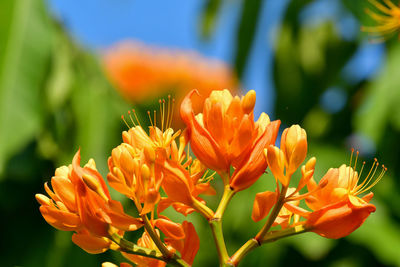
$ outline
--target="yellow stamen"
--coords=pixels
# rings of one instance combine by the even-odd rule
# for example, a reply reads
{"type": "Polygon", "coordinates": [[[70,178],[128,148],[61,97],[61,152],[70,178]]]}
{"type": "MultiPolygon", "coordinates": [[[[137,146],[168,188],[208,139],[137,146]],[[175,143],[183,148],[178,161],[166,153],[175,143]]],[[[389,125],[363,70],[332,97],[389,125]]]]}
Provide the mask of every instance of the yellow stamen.
{"type": "Polygon", "coordinates": [[[137,126],[133,119],[130,111],[128,111],[129,116],[132,123],[135,127],[137,126]]]}
{"type": "Polygon", "coordinates": [[[131,128],[129,124],[127,122],[124,117],[124,115],[121,115],[121,118],[125,124],[128,128],[129,130],[131,128]]]}

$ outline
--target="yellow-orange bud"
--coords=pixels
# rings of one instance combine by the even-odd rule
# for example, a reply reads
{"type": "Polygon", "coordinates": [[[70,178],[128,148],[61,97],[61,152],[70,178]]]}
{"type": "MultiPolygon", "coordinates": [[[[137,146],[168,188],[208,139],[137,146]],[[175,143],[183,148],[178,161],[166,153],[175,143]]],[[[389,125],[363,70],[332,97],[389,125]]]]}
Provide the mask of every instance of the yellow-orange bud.
{"type": "Polygon", "coordinates": [[[87,174],[83,174],[82,177],[82,178],[84,182],[88,187],[99,195],[106,201],[108,201],[108,199],[104,192],[104,191],[101,185],[97,179],[92,176],[87,174]]]}
{"type": "Polygon", "coordinates": [[[305,130],[298,125],[294,125],[289,128],[285,129],[282,135],[281,142],[281,149],[285,155],[287,166],[287,173],[290,175],[294,173],[304,160],[306,156],[307,152],[307,136],[305,130]]]}
{"type": "Polygon", "coordinates": [[[244,113],[248,114],[252,112],[254,108],[256,100],[256,93],[254,90],[250,90],[243,98],[241,103],[242,107],[244,113]]]}

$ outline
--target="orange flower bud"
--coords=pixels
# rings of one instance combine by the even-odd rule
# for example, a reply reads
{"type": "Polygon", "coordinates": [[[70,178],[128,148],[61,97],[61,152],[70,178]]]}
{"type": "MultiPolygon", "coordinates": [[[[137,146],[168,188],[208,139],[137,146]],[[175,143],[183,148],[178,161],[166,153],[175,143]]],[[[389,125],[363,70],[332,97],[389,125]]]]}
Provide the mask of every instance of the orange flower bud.
{"type": "Polygon", "coordinates": [[[233,97],[227,89],[222,91],[213,91],[205,101],[203,111],[195,116],[192,106],[192,102],[191,98],[196,91],[189,93],[182,103],[181,108],[181,116],[188,128],[190,135],[191,148],[198,159],[209,168],[221,173],[228,173],[230,170],[230,166],[234,166],[236,174],[233,174],[230,184],[236,191],[242,190],[248,187],[258,179],[267,167],[265,159],[261,157],[263,149],[275,142],[280,122],[271,122],[266,114],[262,114],[257,122],[255,122],[253,113],[256,97],[255,91],[251,90],[244,97],[240,98],[237,96],[233,97]]]}
{"type": "Polygon", "coordinates": [[[257,193],[254,202],[253,206],[252,217],[253,221],[257,222],[261,220],[266,217],[269,213],[271,209],[275,204],[277,200],[277,192],[266,191],[265,192],[257,193]]]}
{"type": "Polygon", "coordinates": [[[285,166],[285,156],[282,150],[274,146],[270,145],[268,148],[264,150],[264,154],[267,160],[268,164],[269,167],[275,178],[279,180],[283,186],[288,186],[291,178],[284,174],[285,166]]]}
{"type": "Polygon", "coordinates": [[[104,251],[111,247],[113,243],[108,239],[109,235],[109,231],[129,231],[135,230],[142,226],[142,221],[131,217],[125,214],[120,203],[111,199],[107,188],[104,181],[95,168],[95,164],[92,159],[82,168],[80,165],[80,154],[79,150],[74,157],[73,164],[68,167],[62,167],[57,169],[55,175],[51,181],[54,192],[45,183],[45,189],[51,198],[37,193],[36,198],[41,205],[40,211],[47,222],[54,227],[61,230],[77,232],[73,236],[73,241],[79,246],[90,253],[99,253],[104,251]]]}
{"type": "Polygon", "coordinates": [[[287,172],[289,176],[293,174],[305,159],[307,152],[307,138],[305,130],[298,125],[294,125],[289,128],[285,129],[282,135],[281,140],[281,149],[285,156],[287,164],[287,172]]]}

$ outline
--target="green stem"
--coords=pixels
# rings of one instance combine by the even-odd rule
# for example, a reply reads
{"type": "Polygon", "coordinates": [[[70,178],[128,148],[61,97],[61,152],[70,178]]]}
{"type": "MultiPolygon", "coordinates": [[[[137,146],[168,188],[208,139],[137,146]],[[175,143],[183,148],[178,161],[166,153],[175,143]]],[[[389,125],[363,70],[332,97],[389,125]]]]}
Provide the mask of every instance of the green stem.
{"type": "Polygon", "coordinates": [[[235,253],[231,258],[230,261],[234,266],[238,265],[241,260],[251,251],[255,248],[261,245],[265,235],[267,234],[273,224],[281,209],[285,202],[286,194],[288,187],[283,186],[280,193],[279,198],[272,211],[266,223],[263,227],[258,233],[255,237],[249,240],[240,248],[235,253]]]}
{"type": "Polygon", "coordinates": [[[234,266],[237,266],[242,259],[251,251],[257,247],[262,245],[263,244],[273,242],[285,237],[287,237],[303,233],[308,231],[309,229],[305,228],[303,225],[299,225],[294,227],[289,228],[279,231],[271,232],[266,235],[261,242],[254,238],[249,240],[237,251],[235,253],[231,258],[230,261],[234,266]]]}
{"type": "Polygon", "coordinates": [[[256,236],[255,239],[259,241],[257,242],[260,242],[270,229],[279,213],[285,202],[286,193],[288,188],[289,187],[283,187],[280,193],[279,198],[270,215],[266,223],[256,236]]]}
{"type": "Polygon", "coordinates": [[[151,223],[146,215],[144,214],[145,215],[141,215],[142,221],[143,219],[145,229],[147,233],[148,233],[155,244],[162,254],[164,258],[168,260],[168,259],[173,258],[173,257],[175,254],[168,250],[161,240],[160,238],[154,229],[151,223]]]}
{"type": "Polygon", "coordinates": [[[212,219],[209,223],[209,224],[211,228],[214,240],[216,245],[219,258],[220,266],[230,266],[227,263],[229,259],[229,255],[228,255],[223,235],[222,224],[222,223],[221,219],[215,219],[217,220],[212,219]]]}
{"type": "Polygon", "coordinates": [[[227,207],[227,206],[232,198],[234,196],[235,192],[230,186],[229,184],[227,185],[225,185],[224,192],[216,212],[214,216],[214,219],[222,219],[224,213],[227,207]]]}
{"type": "Polygon", "coordinates": [[[194,198],[192,198],[193,202],[192,207],[204,217],[208,220],[210,220],[213,218],[214,214],[214,212],[207,206],[201,202],[194,198]]]}
{"type": "Polygon", "coordinates": [[[226,247],[225,241],[223,235],[222,222],[222,218],[227,206],[235,193],[230,187],[229,184],[225,184],[224,192],[216,212],[212,218],[209,222],[217,249],[219,257],[220,266],[230,266],[229,262],[228,264],[229,256],[226,247]]]}
{"type": "Polygon", "coordinates": [[[119,250],[126,253],[147,257],[163,261],[168,263],[174,266],[185,267],[189,267],[190,265],[188,264],[183,260],[179,258],[175,255],[175,257],[167,259],[163,256],[163,254],[158,251],[144,247],[139,246],[123,238],[119,235],[115,233],[111,236],[111,237],[114,242],[120,246],[119,250]]]}
{"type": "Polygon", "coordinates": [[[285,237],[287,237],[303,233],[308,231],[311,230],[307,228],[302,225],[298,225],[296,226],[279,231],[274,231],[269,233],[265,236],[261,242],[263,243],[261,244],[273,242],[285,237]]]}
{"type": "Polygon", "coordinates": [[[240,261],[251,251],[255,248],[261,245],[255,238],[251,238],[253,239],[249,239],[241,248],[239,248],[231,258],[230,261],[234,266],[237,266],[240,261]]]}

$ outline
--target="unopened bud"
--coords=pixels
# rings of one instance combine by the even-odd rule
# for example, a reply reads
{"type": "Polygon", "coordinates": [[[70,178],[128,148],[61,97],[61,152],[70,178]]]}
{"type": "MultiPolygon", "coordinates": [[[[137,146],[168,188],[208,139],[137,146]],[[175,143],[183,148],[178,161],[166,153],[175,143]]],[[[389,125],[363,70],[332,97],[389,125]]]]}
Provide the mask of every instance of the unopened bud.
{"type": "Polygon", "coordinates": [[[141,171],[142,179],[145,181],[149,180],[150,178],[151,173],[149,168],[148,165],[144,164],[143,164],[141,168],[141,171]]]}
{"type": "Polygon", "coordinates": [[[307,162],[305,166],[307,172],[308,171],[314,169],[315,169],[316,162],[316,158],[315,157],[311,157],[313,158],[310,158],[307,162]]]}
{"type": "Polygon", "coordinates": [[[108,199],[104,192],[102,187],[98,180],[92,176],[87,174],[83,174],[82,178],[84,182],[88,187],[99,195],[105,200],[108,201],[108,199]]]}
{"type": "Polygon", "coordinates": [[[243,97],[242,102],[242,108],[244,113],[248,114],[252,112],[254,108],[256,100],[256,92],[253,90],[251,90],[243,97]]]}
{"type": "Polygon", "coordinates": [[[155,152],[153,148],[151,146],[147,145],[144,148],[144,153],[147,159],[152,162],[155,162],[155,152]]]}
{"type": "Polygon", "coordinates": [[[51,200],[46,196],[41,194],[36,194],[35,196],[36,200],[40,203],[38,204],[45,205],[46,205],[46,206],[51,204],[51,200]]]}

